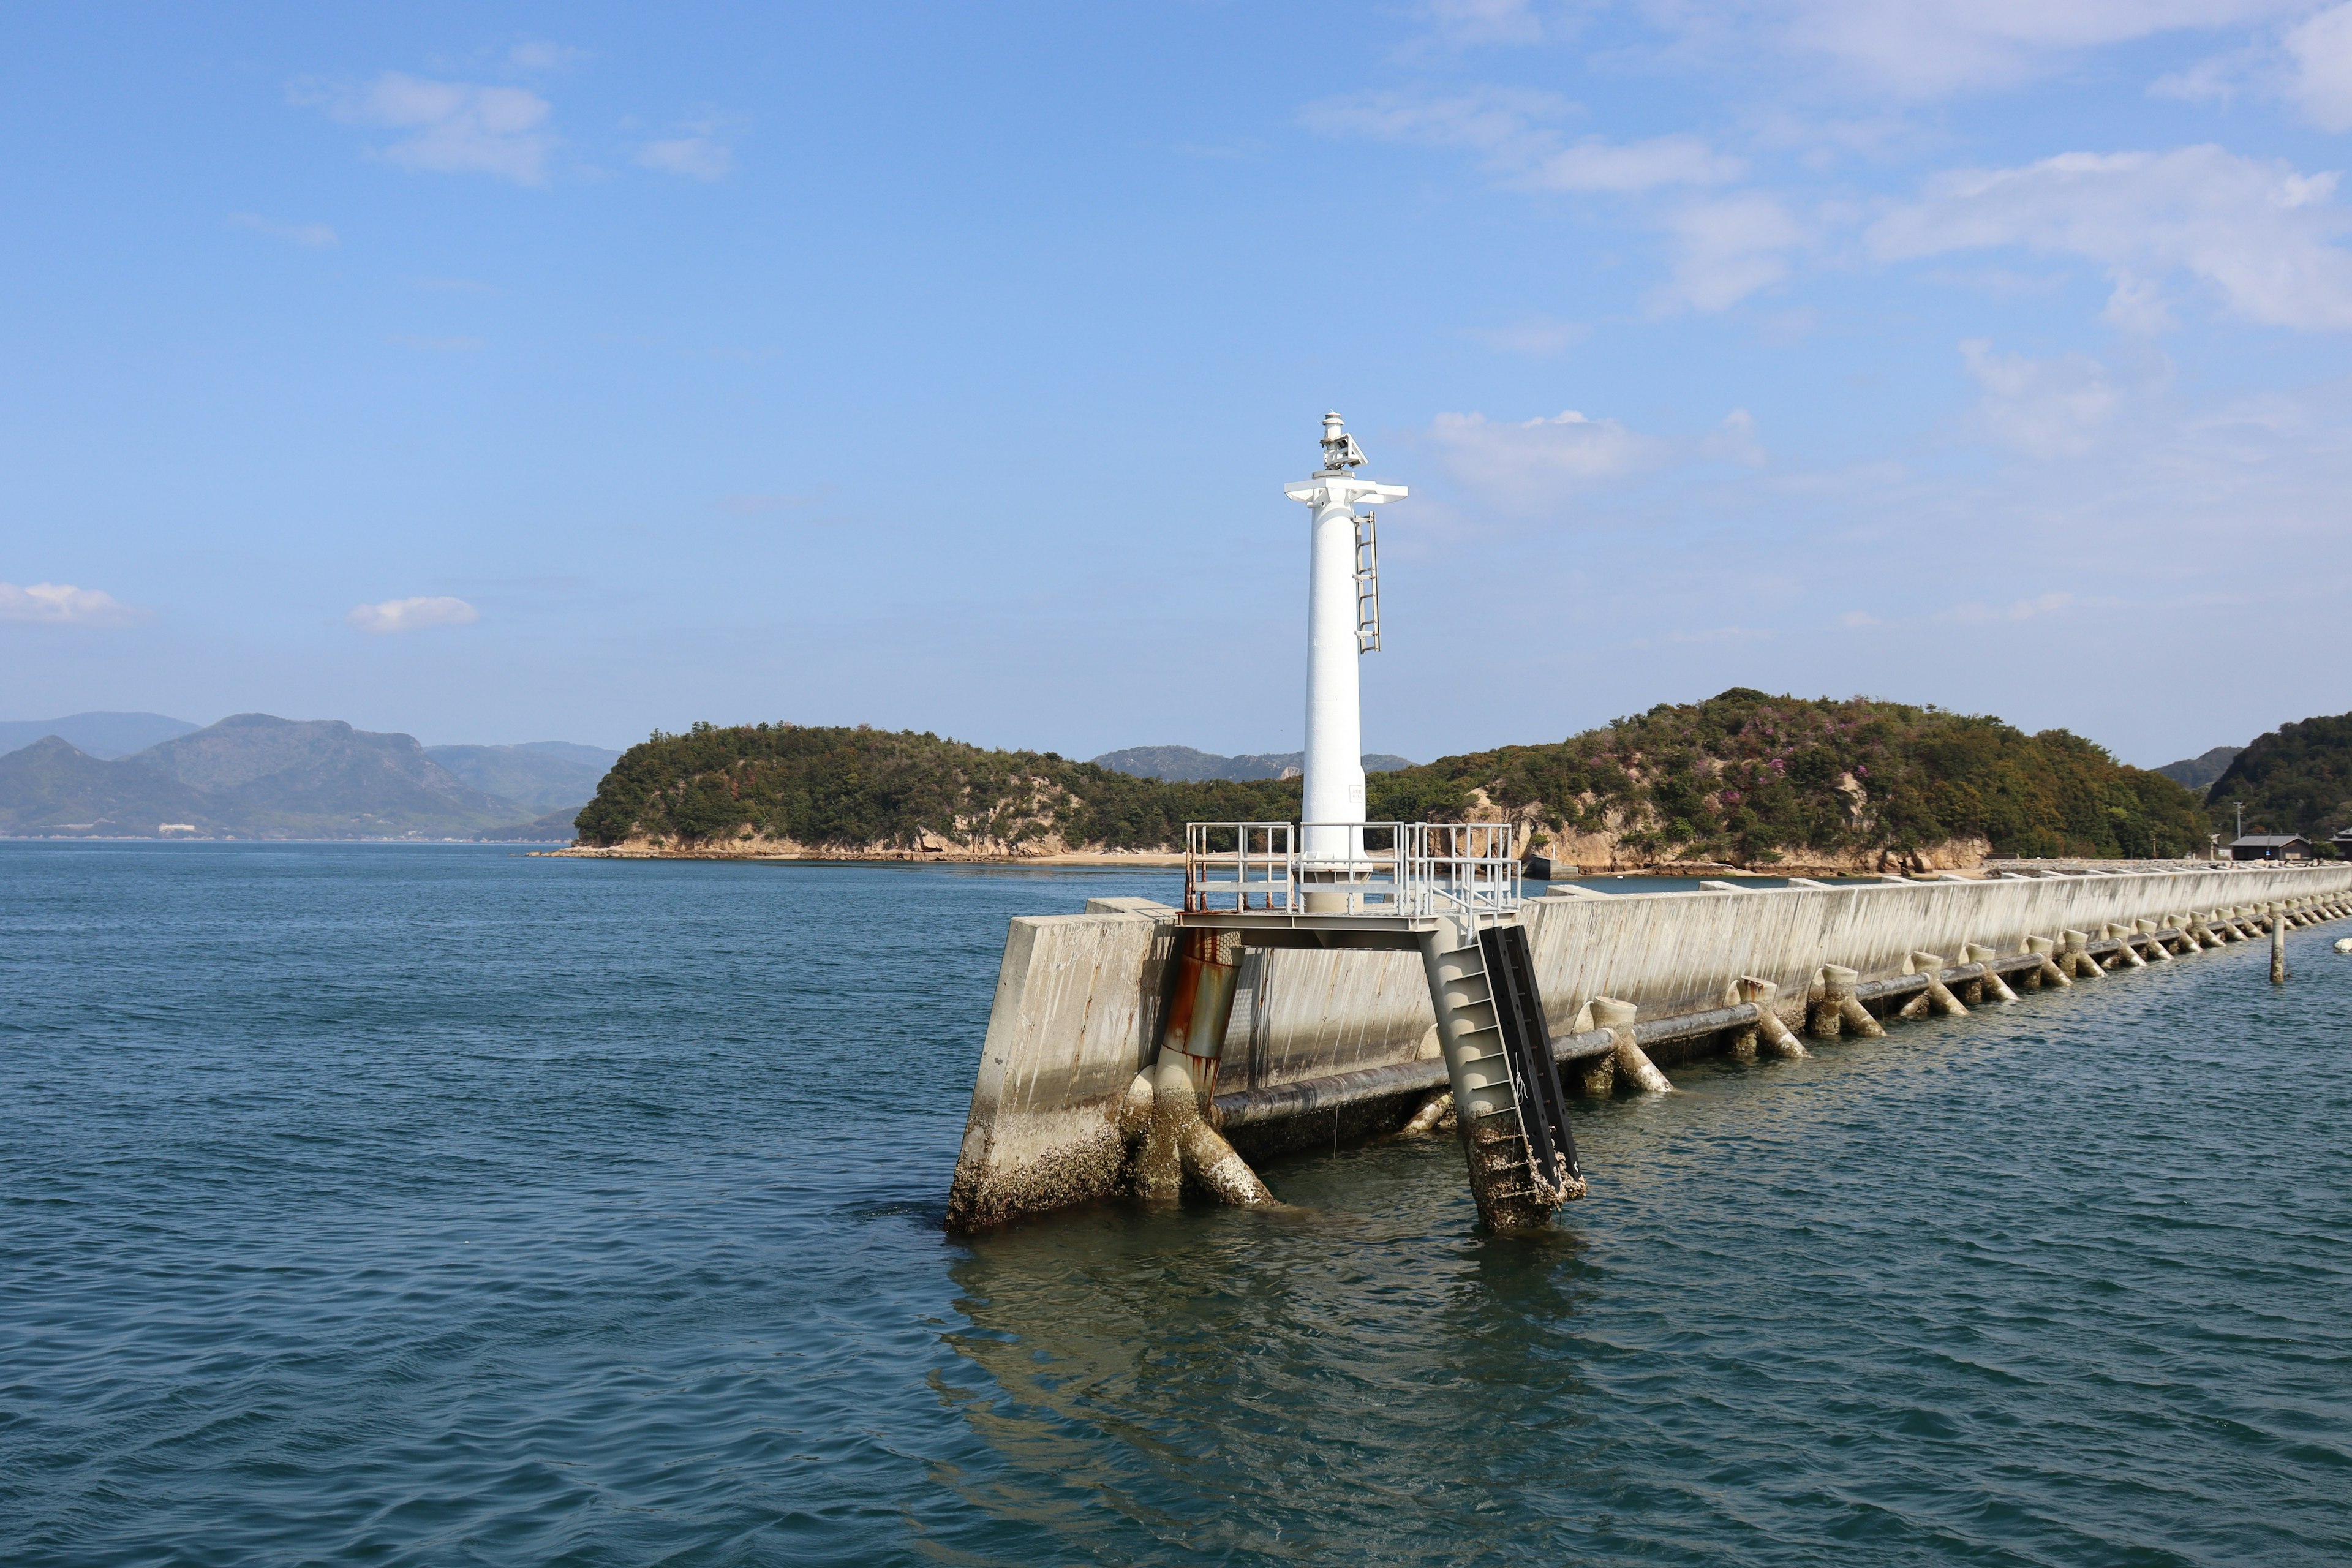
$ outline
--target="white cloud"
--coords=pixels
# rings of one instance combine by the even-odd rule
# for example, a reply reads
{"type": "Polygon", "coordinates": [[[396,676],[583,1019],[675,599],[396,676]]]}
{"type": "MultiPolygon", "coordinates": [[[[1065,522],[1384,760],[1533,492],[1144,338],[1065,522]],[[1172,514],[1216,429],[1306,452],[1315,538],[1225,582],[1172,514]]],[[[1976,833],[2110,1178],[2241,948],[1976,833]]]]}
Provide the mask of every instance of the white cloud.
{"type": "Polygon", "coordinates": [[[1707,185],[1729,182],[1745,171],[1741,161],[1714,152],[1703,139],[1690,134],[1673,134],[1636,142],[1612,144],[1594,136],[1542,157],[1520,179],[1533,188],[1558,191],[1634,193],[1676,184],[1707,185]]]}
{"type": "Polygon", "coordinates": [[[1554,93],[1485,86],[1465,93],[1435,97],[1388,92],[1355,94],[1312,103],[1300,111],[1301,122],[1321,134],[1471,149],[1515,164],[1531,162],[1559,144],[1546,123],[1575,115],[1578,106],[1554,93]]]}
{"type": "Polygon", "coordinates": [[[551,71],[567,68],[590,58],[588,50],[541,40],[529,40],[513,46],[509,51],[508,59],[517,68],[534,71],[551,71]]]}
{"type": "Polygon", "coordinates": [[[121,604],[103,591],[59,584],[39,583],[23,586],[0,581],[0,620],[35,623],[103,626],[122,625],[147,618],[148,612],[121,604]]]}
{"type": "Polygon", "coordinates": [[[1438,414],[1425,435],[1455,480],[1491,500],[1515,506],[1537,506],[1568,488],[1580,489],[1640,473],[1664,464],[1672,453],[1667,442],[1633,431],[1612,418],[1596,420],[1571,409],[1553,417],[1495,424],[1481,414],[1438,414]]]}
{"type": "Polygon", "coordinates": [[[1750,467],[1761,467],[1768,463],[1769,456],[1757,434],[1755,419],[1744,409],[1736,409],[1700,443],[1699,455],[1706,460],[1735,463],[1750,467]]]}
{"type": "Polygon", "coordinates": [[[2275,35],[2202,60],[2185,70],[2159,77],[2149,88],[2150,94],[2192,101],[2228,104],[2242,91],[2258,93],[2294,104],[2308,122],[2333,132],[2352,130],[2352,3],[2339,4],[2305,17],[2275,35]]]}
{"type": "Polygon", "coordinates": [[[1356,95],[1312,103],[1300,112],[1303,124],[1322,134],[1469,150],[1479,153],[1498,181],[1520,188],[1572,193],[1636,194],[1671,185],[1707,185],[1736,179],[1745,167],[1739,160],[1718,153],[1697,135],[1680,133],[1622,143],[1593,135],[1565,143],[1555,123],[1579,114],[1579,107],[1553,93],[1486,86],[1465,93],[1438,96],[1385,93],[1356,95]]]}
{"type": "Polygon", "coordinates": [[[2181,30],[2211,29],[2258,22],[2304,10],[2309,0],[1782,0],[1751,13],[1786,47],[1830,56],[1872,84],[1903,97],[1924,98],[2010,84],[2056,68],[2076,52],[2181,30]]]}
{"type": "Polygon", "coordinates": [[[2124,396],[2105,366],[2078,353],[2049,360],[1993,353],[1985,340],[1968,340],[1958,345],[1965,365],[1985,392],[1977,410],[1981,426],[1998,441],[2032,456],[2046,458],[2080,456],[2091,450],[2104,430],[2116,419],[2124,396]]]}
{"type": "Polygon", "coordinates": [[[546,99],[522,88],[436,80],[387,70],[365,89],[331,89],[314,83],[297,83],[290,95],[297,103],[323,106],[340,121],[406,132],[378,151],[383,160],[404,168],[435,172],[485,174],[532,186],[547,183],[546,162],[557,141],[546,125],[552,108],[546,99]]]}
{"type": "Polygon", "coordinates": [[[1806,232],[1777,198],[1759,193],[1747,193],[1686,206],[1665,219],[1675,250],[1669,282],[1653,292],[1650,304],[1660,310],[1688,308],[1708,312],[1727,309],[1753,292],[1786,279],[1790,268],[1789,253],[1806,242],[1806,232]]]}
{"type": "Polygon", "coordinates": [[[708,182],[722,178],[731,168],[732,149],[704,135],[650,142],[639,148],[635,160],[641,166],[708,182]]]}
{"type": "Polygon", "coordinates": [[[1507,44],[1529,44],[1542,41],[1548,33],[1543,20],[1527,0],[1425,0],[1422,9],[1441,38],[1454,45],[1507,44]]]}
{"type": "Polygon", "coordinates": [[[312,248],[331,247],[339,245],[339,237],[334,229],[324,224],[289,224],[274,222],[250,213],[231,214],[227,221],[234,226],[289,241],[297,245],[312,248]]]}
{"type": "Polygon", "coordinates": [[[478,620],[478,612],[464,600],[450,596],[419,596],[354,606],[346,616],[347,623],[359,630],[376,635],[407,632],[439,626],[469,625],[478,620]]]}
{"type": "Polygon", "coordinates": [[[2344,4],[2309,18],[2286,33],[2282,43],[2291,66],[2287,91],[2313,124],[2335,132],[2352,129],[2352,4],[2344,4]]]}
{"type": "Polygon", "coordinates": [[[2081,257],[2105,266],[2113,287],[2108,319],[2125,326],[2161,325],[2166,318],[2158,283],[2168,275],[2183,272],[2211,288],[2232,314],[2271,325],[2334,329],[2352,327],[2352,255],[2334,241],[2347,227],[2346,210],[2333,201],[2336,174],[2301,174],[2282,161],[2244,158],[2205,144],[2168,153],[2067,153],[2020,168],[1954,172],[1931,179],[1918,200],[1890,212],[1867,231],[1867,247],[1881,260],[1902,260],[1970,249],[2011,247],[2081,257]]]}

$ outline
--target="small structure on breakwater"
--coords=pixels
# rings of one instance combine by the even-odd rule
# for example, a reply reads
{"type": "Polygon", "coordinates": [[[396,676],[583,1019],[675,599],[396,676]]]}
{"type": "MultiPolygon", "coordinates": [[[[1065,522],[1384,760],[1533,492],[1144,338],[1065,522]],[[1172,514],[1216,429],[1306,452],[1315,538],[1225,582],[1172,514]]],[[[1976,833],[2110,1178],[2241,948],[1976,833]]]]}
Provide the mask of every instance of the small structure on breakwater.
{"type": "Polygon", "coordinates": [[[1567,885],[1525,899],[1509,824],[1367,823],[1356,658],[1381,646],[1372,518],[1356,506],[1405,499],[1404,488],[1355,479],[1364,456],[1335,414],[1326,416],[1320,470],[1285,491],[1313,512],[1303,822],[1191,824],[1182,908],[1140,900],[1096,900],[1083,915],[1014,919],[1008,939],[949,1205],[948,1225],[966,1229],[1118,1193],[1168,1201],[1191,1189],[1248,1206],[1278,1201],[1253,1164],[1288,1150],[1454,1125],[1482,1224],[1504,1231],[1533,1227],[1585,1191],[1571,1130],[1574,1098],[1672,1091],[1666,1069],[1704,1055],[1804,1057],[1801,1039],[1884,1033],[1886,1019],[1963,1012],[2025,987],[2063,986],[2352,910],[2352,867],[2270,865],[1965,879],[1740,889],[1724,882],[1681,893],[1604,894],[1567,885]]]}

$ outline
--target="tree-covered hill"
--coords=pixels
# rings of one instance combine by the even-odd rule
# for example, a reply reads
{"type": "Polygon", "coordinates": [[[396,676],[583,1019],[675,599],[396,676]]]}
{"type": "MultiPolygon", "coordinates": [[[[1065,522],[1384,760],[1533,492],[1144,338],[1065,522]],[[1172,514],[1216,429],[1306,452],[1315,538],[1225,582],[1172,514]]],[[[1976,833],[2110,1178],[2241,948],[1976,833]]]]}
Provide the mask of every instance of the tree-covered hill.
{"type": "Polygon", "coordinates": [[[2286,724],[2252,741],[2211,785],[2205,798],[2213,825],[2221,830],[2233,830],[2242,803],[2247,832],[2296,832],[2318,840],[2352,825],[2352,714],[2315,717],[2286,724]]]}
{"type": "Polygon", "coordinates": [[[992,751],[926,733],[774,724],[722,728],[698,722],[684,734],[659,734],[622,754],[576,822],[583,845],[647,838],[675,845],[719,843],[749,837],[831,850],[915,850],[939,845],[982,854],[1072,845],[1156,848],[1180,843],[1186,820],[1265,819],[1295,816],[1300,794],[1297,781],[1172,783],[1139,778],[1046,752],[992,751]]]}
{"type": "MultiPolygon", "coordinates": [[[[2060,730],[2030,736],[1997,720],[1866,700],[1804,700],[1737,689],[1701,703],[1667,706],[1557,742],[1468,754],[1370,777],[1368,814],[1372,819],[1443,820],[1509,814],[1560,857],[1584,863],[1846,861],[1979,841],[2007,854],[2113,856],[2190,853],[2207,831],[2196,796],[2160,774],[2122,765],[2095,744],[2060,730]]],[[[927,734],[773,724],[732,728],[698,724],[685,735],[657,735],[621,757],[578,822],[583,845],[642,842],[679,849],[744,843],[835,853],[1007,852],[1179,847],[1186,820],[1292,819],[1299,804],[1297,781],[1169,783],[1130,776],[1050,753],[990,751],[927,734]]]]}

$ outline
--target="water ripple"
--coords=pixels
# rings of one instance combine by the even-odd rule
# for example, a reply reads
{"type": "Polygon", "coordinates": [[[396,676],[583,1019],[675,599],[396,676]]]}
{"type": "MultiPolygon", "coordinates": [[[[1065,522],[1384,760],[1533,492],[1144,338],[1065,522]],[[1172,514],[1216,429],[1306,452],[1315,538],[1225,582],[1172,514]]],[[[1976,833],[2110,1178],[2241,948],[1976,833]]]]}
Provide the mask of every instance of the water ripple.
{"type": "Polygon", "coordinates": [[[959,1244],[937,1229],[1007,916],[1165,889],[1161,875],[546,862],[475,847],[0,845],[0,1555],[28,1565],[312,1561],[629,1563],[2331,1563],[2352,1560],[2352,1179],[2343,1157],[2352,964],[2296,932],[2294,984],[2274,993],[2252,946],[1828,1048],[1809,1062],[1686,1067],[1675,1097],[1599,1107],[1579,1127],[1596,1192],[1551,1236],[1479,1238],[1450,1143],[1360,1149],[1270,1167],[1286,1212],[1147,1214],[1104,1204],[959,1244]]]}

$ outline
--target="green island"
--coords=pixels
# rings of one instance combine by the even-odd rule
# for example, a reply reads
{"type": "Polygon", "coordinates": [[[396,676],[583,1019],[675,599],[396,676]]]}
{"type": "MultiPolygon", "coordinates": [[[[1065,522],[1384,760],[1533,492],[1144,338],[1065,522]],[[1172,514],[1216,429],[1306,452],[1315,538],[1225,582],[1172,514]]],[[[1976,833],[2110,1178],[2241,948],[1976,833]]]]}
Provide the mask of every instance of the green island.
{"type": "MultiPolygon", "coordinates": [[[[1664,705],[1559,742],[1467,753],[1369,776],[1367,815],[1374,820],[1515,819],[1537,851],[1583,864],[1860,865],[1998,855],[2137,858],[2201,853],[2212,826],[2199,795],[2159,773],[2122,764],[2095,743],[2060,729],[2030,735],[1998,719],[1868,699],[1801,699],[1737,688],[1698,703],[1664,705]]],[[[1039,752],[989,750],[925,733],[779,723],[725,728],[699,723],[682,734],[658,734],[624,753],[577,820],[581,845],[679,851],[743,849],[845,855],[1013,855],[1180,849],[1186,820],[1290,819],[1300,799],[1297,780],[1159,782],[1039,752]]]]}

